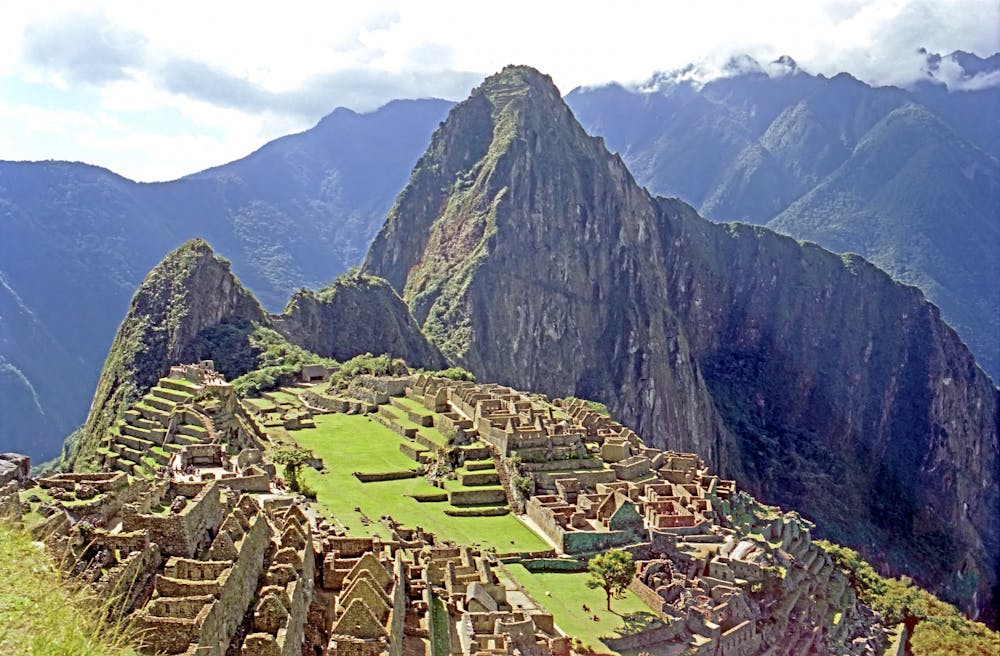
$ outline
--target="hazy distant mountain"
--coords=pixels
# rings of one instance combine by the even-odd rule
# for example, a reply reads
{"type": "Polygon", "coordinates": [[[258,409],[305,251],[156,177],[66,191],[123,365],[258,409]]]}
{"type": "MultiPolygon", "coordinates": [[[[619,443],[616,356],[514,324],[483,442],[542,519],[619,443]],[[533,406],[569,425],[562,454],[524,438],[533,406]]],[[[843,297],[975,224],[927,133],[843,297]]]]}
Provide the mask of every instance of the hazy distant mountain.
{"type": "Polygon", "coordinates": [[[444,100],[396,101],[365,116],[339,108],[311,130],[273,141],[246,158],[172,182],[140,185],[98,167],[66,162],[0,162],[0,434],[0,450],[26,451],[38,460],[56,456],[65,435],[83,421],[106,353],[118,322],[145,273],[169,251],[195,235],[207,238],[233,259],[233,268],[267,308],[277,311],[297,287],[319,287],[359,261],[431,133],[452,105],[444,100]]]}
{"type": "Polygon", "coordinates": [[[928,77],[911,92],[891,87],[876,89],[844,73],[831,78],[806,74],[787,56],[765,66],[745,57],[732,60],[718,77],[706,81],[697,66],[660,74],[633,89],[617,85],[574,90],[566,99],[586,129],[604,137],[609,149],[619,152],[641,183],[654,193],[680,196],[714,221],[738,220],[764,224],[801,239],[813,240],[834,251],[859,253],[904,282],[918,286],[938,305],[995,380],[1000,380],[1000,265],[1000,165],[999,56],[982,59],[964,52],[943,57],[928,56],[928,77]]]}

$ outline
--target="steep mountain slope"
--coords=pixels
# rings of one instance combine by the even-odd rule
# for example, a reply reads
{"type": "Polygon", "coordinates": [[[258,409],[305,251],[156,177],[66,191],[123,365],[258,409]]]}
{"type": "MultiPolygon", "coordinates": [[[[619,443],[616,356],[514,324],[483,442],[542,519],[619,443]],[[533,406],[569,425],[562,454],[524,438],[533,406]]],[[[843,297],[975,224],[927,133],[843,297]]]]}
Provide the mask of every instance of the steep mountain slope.
{"type": "Polygon", "coordinates": [[[119,327],[104,366],[77,451],[70,455],[71,464],[79,456],[86,458],[125,408],[133,403],[165,375],[170,365],[178,363],[186,347],[204,330],[225,321],[265,322],[265,314],[253,296],[243,288],[231,273],[228,262],[216,256],[204,240],[192,240],[168,254],[147,276],[136,292],[125,318],[119,327]]]}
{"type": "Polygon", "coordinates": [[[97,445],[124,409],[149,390],[175,364],[207,358],[217,360],[219,372],[232,379],[272,363],[269,359],[295,350],[299,363],[311,350],[321,356],[345,360],[367,352],[402,357],[414,365],[432,369],[448,366],[440,351],[425,339],[404,305],[386,281],[368,276],[345,276],[319,294],[300,290],[282,315],[268,315],[231,272],[229,262],[214,254],[207,242],[195,238],[170,253],[152,269],[138,289],[117,332],[101,374],[86,423],[77,441],[67,444],[67,465],[81,469],[93,457],[97,445]]]}
{"type": "Polygon", "coordinates": [[[138,185],[100,168],[77,164],[52,162],[32,164],[0,163],[0,302],[5,310],[0,319],[0,359],[11,365],[2,378],[17,387],[16,395],[4,394],[5,412],[0,413],[0,440],[5,448],[20,448],[40,461],[57,456],[62,439],[83,420],[101,363],[115,329],[115,318],[124,314],[128,301],[145,272],[175,243],[161,209],[137,199],[138,185]],[[44,419],[36,423],[31,415],[44,419]]]}
{"type": "Polygon", "coordinates": [[[297,291],[283,313],[271,317],[274,327],[291,341],[321,356],[343,361],[362,353],[405,355],[411,365],[435,370],[447,367],[447,360],[423,335],[401,299],[385,280],[356,273],[342,275],[331,285],[316,293],[305,290],[297,291]]]}
{"type": "Polygon", "coordinates": [[[364,271],[385,277],[400,291],[424,329],[446,353],[478,375],[519,387],[599,399],[656,446],[696,451],[769,502],[794,503],[830,535],[883,558],[883,564],[912,575],[973,611],[988,614],[997,579],[998,525],[998,394],[959,339],[915,288],[899,285],[863,259],[839,256],[756,227],[710,224],[679,200],[654,199],[635,183],[621,159],[583,131],[549,79],[526,67],[510,67],[483,83],[439,128],[366,257],[364,271]]]}
{"type": "Polygon", "coordinates": [[[1000,264],[1000,253],[984,246],[995,241],[1000,224],[995,202],[1000,163],[996,158],[997,88],[951,91],[936,82],[918,85],[912,93],[896,88],[874,88],[844,73],[829,79],[805,73],[787,56],[765,68],[746,58],[732,62],[726,75],[702,85],[693,82],[691,69],[656,75],[639,89],[627,89],[619,85],[574,90],[566,99],[586,129],[605,138],[611,151],[619,151],[639,181],[654,193],[679,196],[711,219],[761,222],[797,238],[814,240],[833,251],[854,251],[877,263],[897,279],[920,287],[964,338],[986,370],[1000,378],[1000,295],[994,283],[1000,264]]]}
{"type": "Polygon", "coordinates": [[[1000,367],[1000,288],[994,282],[1000,278],[1000,218],[997,200],[1000,196],[1000,166],[996,160],[960,138],[939,119],[920,105],[906,104],[892,111],[868,132],[841,166],[767,224],[779,231],[816,242],[836,251],[858,253],[907,282],[915,285],[937,302],[951,325],[961,334],[986,370],[996,372],[1000,367]]]}
{"type": "Polygon", "coordinates": [[[165,252],[194,237],[204,236],[230,256],[246,284],[271,308],[280,308],[296,288],[323,286],[359,260],[433,130],[452,104],[444,100],[396,101],[369,115],[338,109],[311,130],[277,140],[242,160],[169,183],[138,184],[97,167],[65,162],[0,162],[0,392],[0,445],[29,453],[39,462],[57,455],[63,437],[82,421],[118,319],[124,314],[133,291],[165,252]]]}

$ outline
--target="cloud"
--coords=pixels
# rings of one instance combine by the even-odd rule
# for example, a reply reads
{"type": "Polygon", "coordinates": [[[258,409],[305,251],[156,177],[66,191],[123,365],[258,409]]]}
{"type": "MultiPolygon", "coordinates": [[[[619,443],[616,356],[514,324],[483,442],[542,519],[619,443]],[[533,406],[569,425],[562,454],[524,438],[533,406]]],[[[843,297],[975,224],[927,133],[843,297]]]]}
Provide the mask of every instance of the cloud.
{"type": "Polygon", "coordinates": [[[71,83],[86,83],[98,85],[127,77],[128,69],[141,65],[147,40],[142,34],[118,27],[109,22],[103,13],[83,14],[67,14],[50,21],[29,23],[25,28],[23,35],[23,60],[27,64],[57,75],[71,83]]]}
{"type": "MultiPolygon", "coordinates": [[[[259,3],[242,0],[173,0],[169,3],[123,2],[119,0],[47,0],[43,3],[7,3],[0,26],[0,113],[11,117],[0,136],[0,158],[70,157],[100,164],[139,179],[170,177],[252,151],[268,139],[307,128],[339,105],[366,112],[394,98],[435,96],[458,100],[487,75],[510,63],[529,64],[550,75],[564,93],[579,85],[641,82],[657,71],[673,71],[694,83],[753,65],[749,60],[726,61],[732,55],[749,54],[770,75],[794,73],[794,65],[770,65],[779,55],[792,55],[804,71],[830,76],[845,71],[868,83],[908,85],[929,75],[920,47],[943,54],[962,49],[985,57],[1000,47],[1000,4],[995,0],[802,0],[671,2],[578,0],[568,12],[566,3],[508,0],[500,12],[493,5],[462,0],[368,0],[364,3],[318,3],[312,0],[259,3]],[[106,118],[118,120],[123,127],[108,126],[106,118]],[[90,127],[82,126],[87,116],[98,121],[90,127]],[[170,147],[183,142],[188,150],[170,147]]],[[[960,74],[947,62],[931,75],[952,89],[1000,85],[1000,73],[960,74]]]]}
{"type": "Polygon", "coordinates": [[[375,71],[365,68],[340,70],[313,76],[296,88],[283,91],[271,91],[242,77],[194,60],[178,60],[167,63],[158,74],[166,91],[218,106],[256,114],[265,113],[283,114],[316,120],[338,106],[347,106],[359,111],[372,110],[395,98],[436,96],[450,98],[461,98],[482,79],[479,73],[446,70],[432,71],[375,71]]]}
{"type": "Polygon", "coordinates": [[[935,53],[926,53],[920,50],[925,59],[924,70],[926,77],[943,84],[951,91],[975,91],[1000,86],[1000,54],[987,59],[983,59],[967,53],[952,53],[946,56],[935,53]]]}

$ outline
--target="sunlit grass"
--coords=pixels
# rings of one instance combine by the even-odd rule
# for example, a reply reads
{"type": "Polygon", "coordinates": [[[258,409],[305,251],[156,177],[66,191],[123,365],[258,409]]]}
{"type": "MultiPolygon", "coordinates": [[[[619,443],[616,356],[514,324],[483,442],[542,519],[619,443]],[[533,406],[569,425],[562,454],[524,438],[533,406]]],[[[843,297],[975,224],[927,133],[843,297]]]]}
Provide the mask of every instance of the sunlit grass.
{"type": "Polygon", "coordinates": [[[587,572],[571,573],[532,573],[519,564],[507,565],[508,571],[534,598],[552,613],[556,624],[568,635],[579,639],[588,647],[602,653],[615,653],[602,642],[602,638],[623,636],[656,619],[649,607],[630,591],[626,591],[624,598],[612,600],[612,611],[606,610],[606,597],[603,589],[590,589],[586,584],[590,576],[587,572]],[[590,610],[583,610],[584,605],[590,610]]]}
{"type": "Polygon", "coordinates": [[[316,428],[288,432],[291,437],[323,459],[327,471],[322,474],[308,468],[303,473],[303,481],[317,493],[317,502],[354,534],[386,534],[378,519],[388,514],[407,527],[420,526],[441,538],[486,548],[495,547],[499,552],[547,550],[549,546],[512,515],[492,517],[454,517],[443,514],[445,509],[451,507],[448,502],[419,502],[409,496],[443,492],[421,477],[391,481],[362,483],[352,475],[354,471],[379,472],[410,470],[418,466],[398,449],[405,440],[369,417],[362,415],[331,414],[315,416],[316,428]],[[362,522],[362,514],[371,521],[367,525],[362,522]]]}
{"type": "Polygon", "coordinates": [[[135,653],[125,646],[127,635],[122,630],[103,627],[97,616],[104,600],[95,599],[86,590],[62,579],[42,550],[23,530],[0,524],[0,654],[12,656],[124,656],[135,653]]]}

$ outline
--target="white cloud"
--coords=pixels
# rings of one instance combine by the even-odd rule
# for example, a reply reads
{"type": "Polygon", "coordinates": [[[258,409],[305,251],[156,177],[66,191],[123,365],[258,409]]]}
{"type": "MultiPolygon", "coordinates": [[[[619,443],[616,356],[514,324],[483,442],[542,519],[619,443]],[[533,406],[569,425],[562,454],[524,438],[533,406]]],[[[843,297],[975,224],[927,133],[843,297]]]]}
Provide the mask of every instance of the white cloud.
{"type": "MultiPolygon", "coordinates": [[[[726,0],[683,3],[635,0],[564,2],[509,0],[503,4],[456,1],[328,3],[291,0],[282,3],[178,0],[168,3],[54,0],[43,4],[11,3],[0,25],[0,78],[62,86],[68,94],[99,91],[100,112],[124,125],[113,130],[99,118],[85,138],[68,130],[70,142],[43,156],[62,157],[65,151],[136,178],[167,178],[246,153],[283,131],[305,129],[338,105],[369,110],[394,97],[440,96],[459,100],[479,78],[512,63],[530,64],[551,75],[564,93],[579,85],[646,80],[653,73],[704,60],[702,74],[739,52],[765,63],[787,53],[806,71],[831,75],[845,70],[873,84],[906,84],[924,74],[919,47],[944,54],[960,48],[986,56],[999,48],[1000,5],[994,0],[776,0],[766,3],[726,0]],[[174,125],[162,124],[171,115],[174,125]]],[[[42,125],[62,129],[95,110],[81,100],[77,108],[8,96],[6,107],[34,106],[4,127],[26,134],[2,141],[2,158],[36,157],[51,141],[30,142],[42,125]],[[70,112],[61,121],[51,112],[70,112]]],[[[1000,83],[994,76],[953,82],[969,85],[1000,83]]]]}

